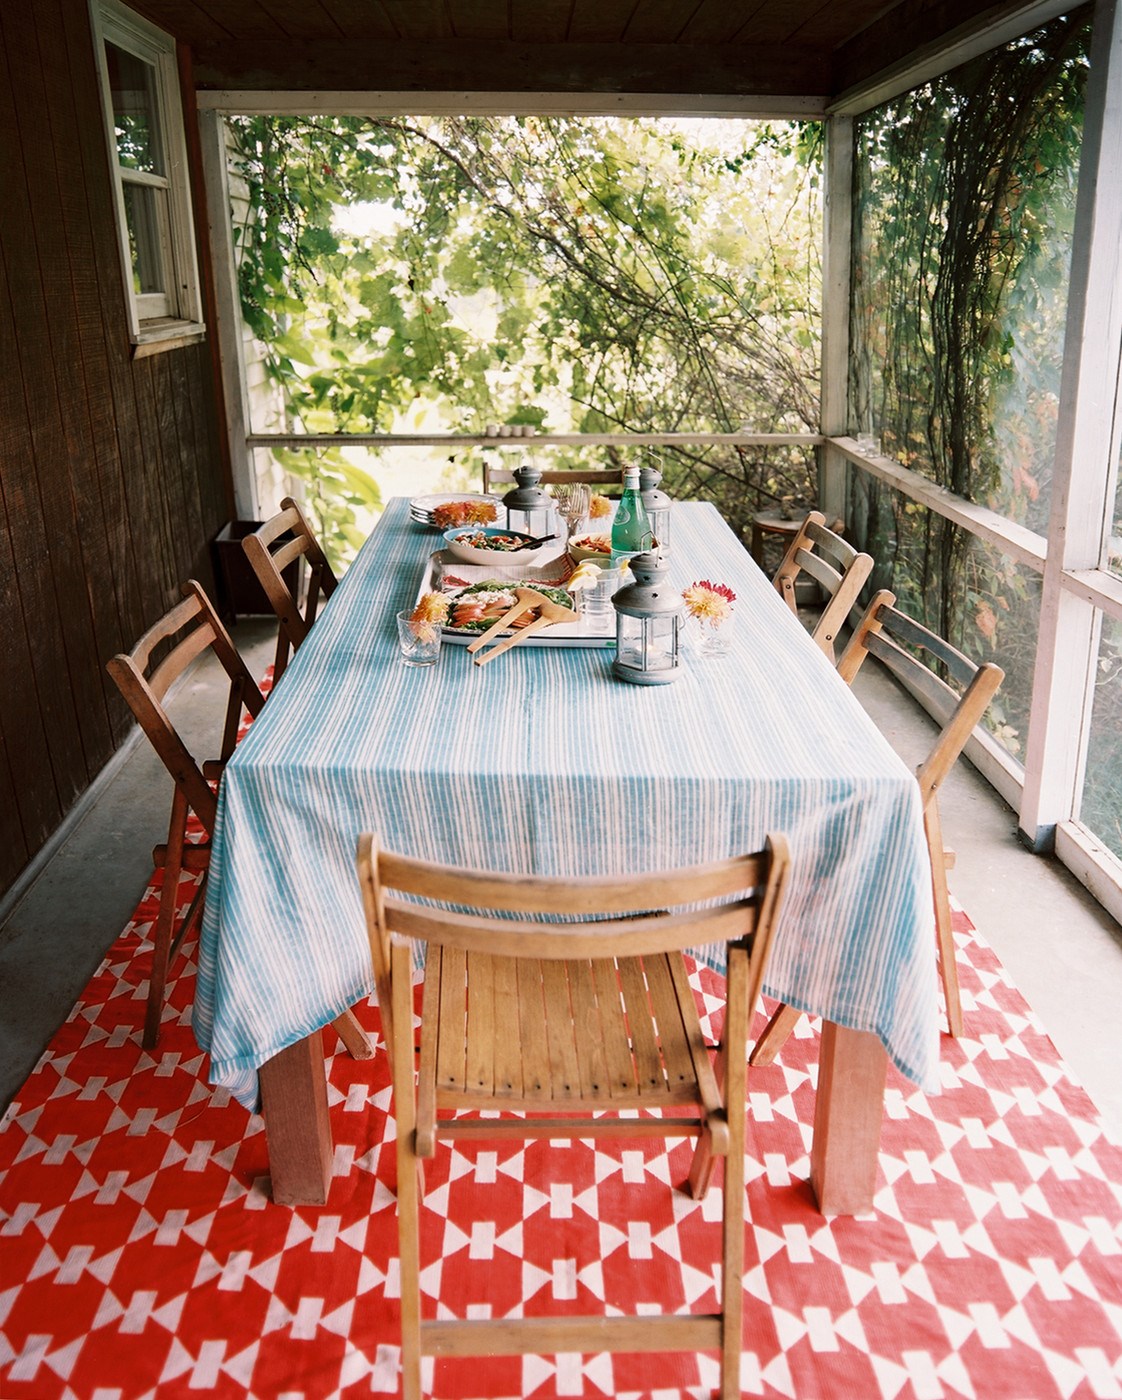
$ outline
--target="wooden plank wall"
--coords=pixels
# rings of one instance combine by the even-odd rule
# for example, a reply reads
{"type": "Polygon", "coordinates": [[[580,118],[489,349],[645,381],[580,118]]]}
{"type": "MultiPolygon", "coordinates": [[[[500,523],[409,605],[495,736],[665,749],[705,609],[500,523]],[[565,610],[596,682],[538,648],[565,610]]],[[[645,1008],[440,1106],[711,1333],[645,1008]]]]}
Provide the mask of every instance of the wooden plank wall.
{"type": "Polygon", "coordinates": [[[179,595],[180,581],[194,576],[213,588],[208,544],[229,516],[229,490],[220,452],[209,342],[133,360],[129,341],[105,138],[86,0],[36,0],[36,4],[0,6],[0,311],[0,602],[4,640],[0,652],[0,894],[7,890],[111,756],[129,729],[130,719],[104,669],[107,658],[132,643],[179,595]]]}

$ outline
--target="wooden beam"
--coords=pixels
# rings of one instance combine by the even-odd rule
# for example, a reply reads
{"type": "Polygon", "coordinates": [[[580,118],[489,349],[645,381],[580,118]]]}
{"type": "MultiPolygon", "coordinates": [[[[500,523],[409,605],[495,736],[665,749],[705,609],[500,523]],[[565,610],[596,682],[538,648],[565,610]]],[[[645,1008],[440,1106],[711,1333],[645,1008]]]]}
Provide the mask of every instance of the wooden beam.
{"type": "Polygon", "coordinates": [[[498,436],[479,434],[343,434],[249,434],[247,441],[250,447],[284,447],[293,449],[323,447],[462,446],[533,451],[542,446],[671,446],[724,444],[766,447],[797,446],[817,447],[825,440],[818,434],[680,433],[537,433],[524,435],[498,436]]]}
{"type": "Polygon", "coordinates": [[[452,40],[379,42],[319,40],[308,45],[261,38],[252,42],[201,42],[195,49],[195,79],[201,89],[369,91],[374,78],[380,88],[409,92],[537,92],[823,96],[830,92],[829,60],[823,54],[794,45],[746,47],[686,45],[546,44],[452,40]]]}
{"type": "Polygon", "coordinates": [[[1021,564],[1042,573],[1049,542],[1042,536],[990,509],[976,504],[887,457],[879,455],[868,456],[858,451],[855,438],[844,437],[831,440],[850,461],[872,476],[896,489],[909,498],[959,525],[1021,564]]]}
{"type": "Polygon", "coordinates": [[[218,359],[222,383],[221,398],[233,496],[233,511],[238,520],[260,520],[257,484],[252,450],[247,443],[250,417],[243,348],[242,316],[237,281],[236,258],[231,221],[226,124],[216,112],[199,112],[198,119],[206,193],[206,236],[209,262],[213,272],[218,359]]]}
{"type": "MultiPolygon", "coordinates": [[[[854,149],[853,119],[834,115],[826,123],[824,240],[822,287],[822,351],[820,429],[827,438],[844,434],[849,430],[848,409],[849,335],[854,149]]],[[[848,503],[848,458],[829,442],[819,453],[818,505],[828,520],[846,519],[848,503]]]]}
{"type": "Polygon", "coordinates": [[[639,116],[726,117],[778,121],[815,120],[825,116],[826,96],[777,95],[773,96],[708,93],[592,92],[456,91],[368,91],[245,89],[198,90],[197,109],[239,114],[296,115],[321,114],[363,116],[441,116],[639,116]]]}

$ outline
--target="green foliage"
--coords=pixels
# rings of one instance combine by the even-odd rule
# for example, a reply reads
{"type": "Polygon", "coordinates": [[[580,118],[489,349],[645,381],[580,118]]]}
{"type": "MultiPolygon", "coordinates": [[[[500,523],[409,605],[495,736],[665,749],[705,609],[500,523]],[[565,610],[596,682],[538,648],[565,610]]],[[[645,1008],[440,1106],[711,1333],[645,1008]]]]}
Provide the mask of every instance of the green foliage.
{"type": "MultiPolygon", "coordinates": [[[[851,423],[880,436],[887,452],[940,485],[1042,532],[1046,532],[1089,37],[1089,7],[1083,7],[860,119],[854,221],[855,284],[852,308],[851,423]]],[[[940,517],[869,481],[855,491],[850,515],[859,539],[878,561],[877,584],[894,588],[903,606],[977,658],[996,658],[1008,673],[993,723],[1008,748],[1018,753],[1027,722],[1038,617],[1039,580],[940,517]]]]}
{"type": "MultiPolygon", "coordinates": [[[[671,124],[648,120],[260,118],[233,118],[234,172],[245,183],[247,216],[238,229],[240,292],[247,322],[262,343],[266,373],[280,390],[289,421],[317,431],[384,432],[422,421],[450,431],[481,432],[491,423],[529,424],[557,431],[813,430],[817,422],[819,127],[741,125],[671,124]]],[[[715,450],[662,454],[668,490],[711,495],[745,532],[753,511],[784,496],[806,497],[811,492],[808,454],[787,454],[766,464],[753,455],[715,450]]],[[[311,470],[326,498],[338,484],[321,457],[311,470]]],[[[575,455],[559,452],[550,462],[562,465],[575,455]]]]}

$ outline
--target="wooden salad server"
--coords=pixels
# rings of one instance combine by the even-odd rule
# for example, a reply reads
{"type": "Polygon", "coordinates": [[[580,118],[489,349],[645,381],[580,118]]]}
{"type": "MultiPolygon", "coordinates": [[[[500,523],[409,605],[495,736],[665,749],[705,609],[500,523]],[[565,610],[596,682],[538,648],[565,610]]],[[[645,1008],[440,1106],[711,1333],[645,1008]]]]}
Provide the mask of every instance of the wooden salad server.
{"type": "Polygon", "coordinates": [[[545,596],[533,589],[520,587],[515,589],[516,603],[484,632],[467,645],[467,652],[473,653],[479,650],[488,641],[509,625],[517,617],[531,609],[549,601],[545,596]]]}
{"type": "Polygon", "coordinates": [[[579,620],[579,615],[577,611],[543,598],[539,605],[539,616],[520,631],[504,639],[485,653],[475,655],[474,660],[476,665],[482,665],[521,642],[534,633],[557,623],[579,620]]]}

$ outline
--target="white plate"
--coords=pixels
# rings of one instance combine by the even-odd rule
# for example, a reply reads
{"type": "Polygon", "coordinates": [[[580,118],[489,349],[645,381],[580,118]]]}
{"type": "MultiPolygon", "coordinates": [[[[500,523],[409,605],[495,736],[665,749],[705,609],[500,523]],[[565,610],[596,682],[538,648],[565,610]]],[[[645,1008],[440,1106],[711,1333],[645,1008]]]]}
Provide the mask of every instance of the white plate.
{"type": "Polygon", "coordinates": [[[413,520],[424,525],[432,525],[431,514],[434,507],[446,503],[464,501],[488,501],[501,510],[501,498],[492,494],[459,492],[455,493],[431,494],[412,498],[410,502],[410,512],[413,520]]]}

